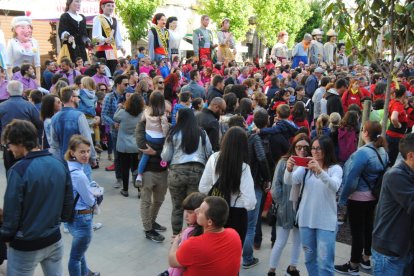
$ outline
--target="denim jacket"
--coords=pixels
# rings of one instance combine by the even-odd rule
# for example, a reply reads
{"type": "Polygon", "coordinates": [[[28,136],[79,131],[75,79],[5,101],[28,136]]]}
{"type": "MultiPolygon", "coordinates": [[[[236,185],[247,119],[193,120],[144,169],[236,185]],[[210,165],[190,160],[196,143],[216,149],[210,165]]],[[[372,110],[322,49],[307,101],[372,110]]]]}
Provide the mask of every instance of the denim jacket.
{"type": "MultiPolygon", "coordinates": [[[[379,174],[379,173],[385,169],[378,158],[377,154],[372,149],[375,147],[370,143],[362,147],[352,154],[345,164],[344,169],[344,174],[342,182],[342,190],[339,202],[340,206],[346,205],[348,198],[353,192],[358,191],[364,192],[370,190],[370,185],[374,184],[379,174]],[[371,146],[371,149],[367,148],[371,146]]],[[[384,148],[382,147],[377,149],[385,166],[388,163],[388,155],[384,148]]]]}

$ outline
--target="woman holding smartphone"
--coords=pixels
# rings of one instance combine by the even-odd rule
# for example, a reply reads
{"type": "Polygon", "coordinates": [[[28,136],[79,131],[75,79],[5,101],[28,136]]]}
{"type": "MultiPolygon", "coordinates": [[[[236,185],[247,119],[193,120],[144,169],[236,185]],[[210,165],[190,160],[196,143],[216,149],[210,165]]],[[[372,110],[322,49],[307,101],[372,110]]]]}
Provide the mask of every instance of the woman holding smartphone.
{"type": "Polygon", "coordinates": [[[304,249],[305,259],[308,275],[314,276],[334,275],[334,263],[337,220],[337,213],[336,194],[341,184],[343,172],[341,167],[337,163],[333,143],[329,136],[321,136],[314,139],[311,144],[311,150],[312,158],[306,167],[300,167],[293,171],[295,164],[294,158],[290,157],[287,162],[284,178],[284,182],[289,185],[302,185],[301,192],[298,202],[297,218],[301,240],[304,249]]]}
{"type": "Polygon", "coordinates": [[[71,175],[74,197],[75,212],[73,221],[67,224],[69,231],[73,237],[68,266],[70,276],[95,275],[100,275],[99,272],[91,272],[87,265],[85,255],[92,237],[93,208],[97,202],[95,197],[90,188],[90,183],[86,175],[83,170],[83,165],[88,164],[90,156],[90,150],[91,144],[87,139],[80,135],[74,135],[70,138],[68,149],[65,155],[71,175]]]}
{"type": "MultiPolygon", "coordinates": [[[[300,252],[300,242],[299,229],[294,226],[296,211],[295,209],[297,200],[292,200],[291,193],[295,195],[295,190],[291,187],[298,188],[300,186],[295,186],[285,185],[284,179],[284,175],[286,168],[287,161],[290,156],[306,157],[310,155],[310,140],[307,134],[301,133],[293,138],[292,144],[286,156],[285,156],[279,161],[274,174],[272,186],[272,198],[278,206],[277,217],[277,224],[276,229],[277,233],[277,237],[275,245],[272,249],[270,260],[270,266],[268,276],[275,276],[281,255],[291,233],[292,236],[291,262],[286,271],[287,275],[299,275],[299,271],[296,269],[300,252]]],[[[295,171],[298,167],[296,165],[294,169],[295,171]]]]}

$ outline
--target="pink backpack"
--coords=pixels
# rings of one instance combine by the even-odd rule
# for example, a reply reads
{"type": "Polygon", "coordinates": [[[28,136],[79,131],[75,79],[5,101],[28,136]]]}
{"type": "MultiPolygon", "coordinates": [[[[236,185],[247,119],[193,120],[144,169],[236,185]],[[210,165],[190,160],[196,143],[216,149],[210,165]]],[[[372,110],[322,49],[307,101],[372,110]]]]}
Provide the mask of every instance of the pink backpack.
{"type": "Polygon", "coordinates": [[[351,130],[347,128],[342,128],[338,129],[338,137],[339,157],[339,161],[344,162],[346,162],[352,153],[356,151],[358,138],[357,133],[355,130],[351,130]]]}

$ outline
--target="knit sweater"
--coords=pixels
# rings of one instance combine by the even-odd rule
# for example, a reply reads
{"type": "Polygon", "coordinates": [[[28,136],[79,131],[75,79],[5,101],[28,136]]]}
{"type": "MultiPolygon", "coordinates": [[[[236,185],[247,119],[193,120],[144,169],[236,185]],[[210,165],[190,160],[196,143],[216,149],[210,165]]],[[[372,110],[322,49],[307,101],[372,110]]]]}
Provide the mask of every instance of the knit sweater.
{"type": "MultiPolygon", "coordinates": [[[[298,223],[300,227],[306,227],[314,229],[319,229],[329,231],[335,231],[337,224],[337,214],[336,193],[341,185],[343,173],[342,168],[338,165],[333,165],[326,171],[322,171],[318,176],[309,170],[307,174],[301,202],[297,213],[298,223]]],[[[303,184],[303,180],[305,173],[305,167],[300,167],[293,172],[285,171],[284,182],[289,185],[294,185],[303,184]]]]}

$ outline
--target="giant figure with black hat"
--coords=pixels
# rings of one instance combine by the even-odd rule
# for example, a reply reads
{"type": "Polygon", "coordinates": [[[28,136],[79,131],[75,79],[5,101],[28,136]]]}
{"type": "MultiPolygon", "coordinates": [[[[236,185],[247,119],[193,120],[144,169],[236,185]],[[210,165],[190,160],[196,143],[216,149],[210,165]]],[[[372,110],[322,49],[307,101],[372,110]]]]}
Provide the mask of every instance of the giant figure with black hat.
{"type": "Polygon", "coordinates": [[[98,58],[106,58],[106,64],[109,68],[112,75],[116,69],[117,61],[117,49],[121,50],[124,55],[125,51],[123,47],[122,39],[120,29],[120,25],[116,18],[111,16],[114,10],[115,6],[114,0],[101,0],[99,4],[100,4],[100,15],[96,16],[93,20],[93,24],[92,37],[93,41],[97,41],[96,54],[98,58]]]}
{"type": "Polygon", "coordinates": [[[311,44],[309,58],[309,63],[310,65],[314,64],[318,66],[324,61],[324,45],[320,42],[322,42],[322,31],[319,29],[314,29],[311,34],[313,39],[312,38],[311,44]]]}

